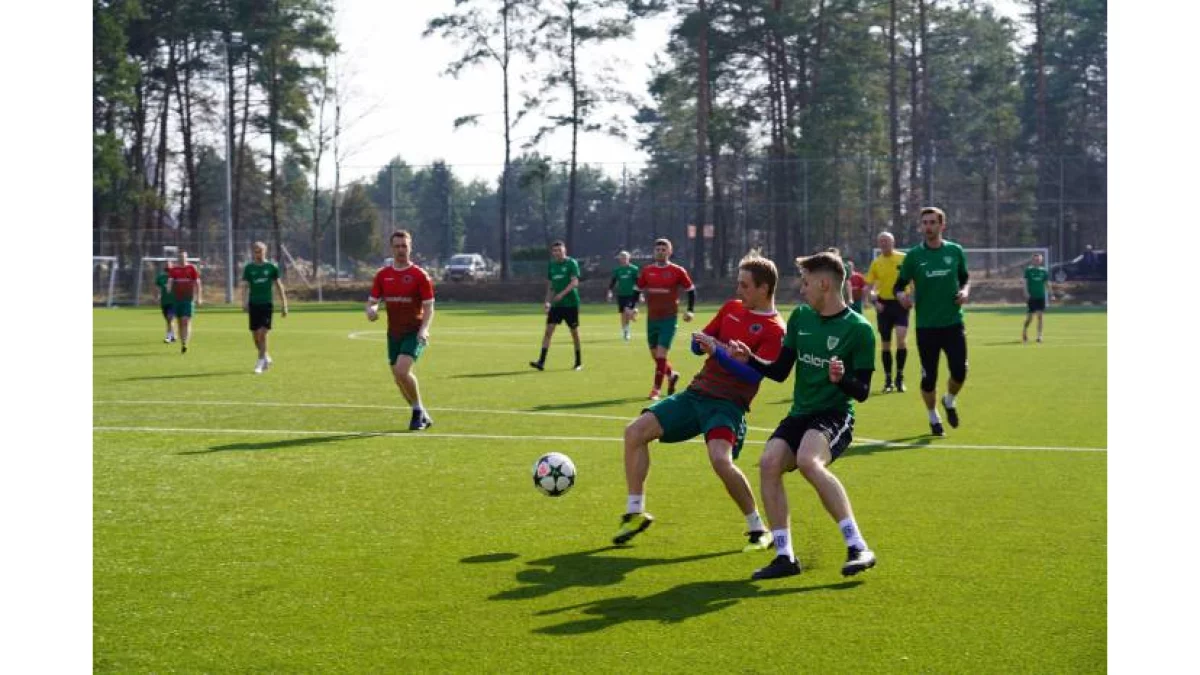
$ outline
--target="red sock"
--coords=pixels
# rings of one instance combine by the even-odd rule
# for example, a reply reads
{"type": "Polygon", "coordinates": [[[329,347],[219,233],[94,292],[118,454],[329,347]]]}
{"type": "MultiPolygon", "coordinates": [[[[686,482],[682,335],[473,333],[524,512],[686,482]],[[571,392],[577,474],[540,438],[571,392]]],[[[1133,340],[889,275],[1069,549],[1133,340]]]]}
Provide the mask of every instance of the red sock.
{"type": "Polygon", "coordinates": [[[665,358],[659,358],[655,357],[656,365],[654,380],[654,387],[656,390],[661,388],[662,383],[667,371],[667,364],[665,358]]]}

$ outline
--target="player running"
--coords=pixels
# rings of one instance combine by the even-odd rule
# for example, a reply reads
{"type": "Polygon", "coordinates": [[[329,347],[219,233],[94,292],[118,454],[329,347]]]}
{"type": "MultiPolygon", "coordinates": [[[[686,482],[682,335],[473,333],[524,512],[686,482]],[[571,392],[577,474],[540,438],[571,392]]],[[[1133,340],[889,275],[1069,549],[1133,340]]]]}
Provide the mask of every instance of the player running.
{"type": "Polygon", "coordinates": [[[631,340],[632,328],[630,323],[636,319],[638,295],[634,287],[639,274],[639,266],[630,263],[630,252],[622,251],[617,255],[618,265],[613,270],[607,294],[606,300],[612,301],[615,287],[617,302],[617,308],[621,318],[622,337],[627,342],[631,340]]]}
{"type": "Polygon", "coordinates": [[[1037,319],[1037,332],[1036,341],[1041,344],[1043,337],[1043,315],[1050,295],[1049,276],[1048,271],[1044,265],[1043,256],[1039,253],[1034,253],[1032,257],[1032,263],[1024,269],[1024,276],[1026,287],[1027,313],[1022,330],[1022,343],[1028,343],[1028,328],[1035,314],[1037,319]]]}
{"type": "Polygon", "coordinates": [[[904,392],[904,371],[907,358],[907,334],[909,322],[909,309],[896,300],[893,290],[905,253],[895,250],[895,238],[890,232],[882,232],[876,240],[881,252],[870,264],[865,280],[870,290],[870,299],[876,310],[876,319],[881,345],[881,358],[885,374],[884,393],[893,391],[891,336],[894,328],[896,337],[895,366],[895,391],[904,392]]]}
{"type": "Polygon", "coordinates": [[[173,294],[167,290],[169,277],[170,262],[168,260],[156,275],[155,282],[158,292],[161,312],[166,322],[166,331],[163,343],[169,343],[176,340],[173,328],[173,322],[175,318],[174,309],[175,298],[173,294]]]}
{"type": "Polygon", "coordinates": [[[567,256],[565,243],[556,239],[550,246],[551,259],[548,266],[548,275],[545,308],[547,314],[545,330],[540,355],[537,361],[531,361],[529,365],[540,371],[544,370],[545,361],[551,341],[557,325],[565,321],[571,333],[575,351],[574,370],[582,370],[580,335],[578,331],[580,298],[578,290],[581,275],[579,263],[574,259],[567,256]]]}
{"type": "Polygon", "coordinates": [[[673,249],[669,239],[661,238],[655,241],[654,252],[655,262],[640,269],[635,289],[645,297],[648,310],[647,323],[648,344],[655,363],[654,385],[649,395],[650,400],[659,400],[662,383],[665,378],[668,382],[668,396],[674,394],[679,376],[667,359],[678,323],[678,296],[680,288],[688,293],[687,308],[683,318],[686,323],[692,321],[695,301],[695,287],[685,268],[669,261],[673,249]]]}
{"type": "Polygon", "coordinates": [[[768,441],[760,460],[760,485],[777,555],[768,565],[753,572],[752,579],[763,579],[790,576],[801,572],[792,544],[788,501],[782,479],[784,473],[797,469],[817,492],[827,512],[837,524],[847,546],[847,558],[841,573],[849,577],[874,566],[877,560],[859,531],[845,487],[828,468],[851,443],[855,417],[854,402],[868,399],[874,363],[875,338],[868,321],[846,305],[841,291],[845,271],[841,260],[826,251],[801,260],[803,304],[791,313],[780,353],[776,359],[763,359],[745,344],[734,341],[728,354],[718,351],[719,362],[752,382],[765,376],[782,383],[796,366],[792,407],[768,441]]]}
{"type": "Polygon", "coordinates": [[[280,278],[279,267],[273,262],[265,259],[267,246],[262,242],[255,242],[252,248],[252,262],[246,264],[243,272],[242,285],[243,310],[249,314],[249,325],[258,353],[254,374],[261,374],[271,366],[273,361],[268,352],[267,345],[267,335],[272,327],[273,303],[273,290],[278,288],[282,306],[281,317],[288,317],[288,303],[285,289],[280,278]]]}
{"type": "MultiPolygon", "coordinates": [[[[747,383],[737,378],[710,356],[686,390],[653,404],[626,427],[625,434],[625,471],[628,493],[626,510],[613,542],[618,545],[626,543],[653,523],[653,517],[645,511],[645,486],[650,464],[648,442],[679,443],[703,434],[707,445],[709,461],[746,520],[749,539],[744,551],[769,549],[771,539],[758,513],[752,490],[743,472],[733,463],[740,453],[746,430],[745,418],[751,401],[757,392],[759,383],[747,383]]],[[[751,253],[739,263],[737,299],[727,301],[703,330],[693,334],[692,351],[697,354],[712,354],[716,347],[736,339],[766,360],[774,360],[778,355],[784,332],[784,326],[775,308],[774,295],[779,276],[774,262],[751,253]]]]}
{"type": "Polygon", "coordinates": [[[409,429],[415,431],[431,427],[433,422],[422,404],[417,379],[413,370],[429,341],[429,330],[434,314],[434,289],[428,274],[411,261],[413,235],[403,229],[391,234],[390,241],[393,257],[392,264],[379,270],[375,276],[370,296],[366,305],[366,315],[371,322],[378,319],[378,304],[382,301],[386,304],[388,325],[387,332],[388,357],[396,383],[406,401],[411,405],[412,413],[409,429]]]}
{"type": "Polygon", "coordinates": [[[167,291],[175,297],[174,312],[179,330],[179,338],[181,342],[181,354],[187,353],[194,307],[202,304],[202,287],[197,267],[187,262],[187,251],[179,250],[177,263],[168,269],[167,291]]]}
{"type": "Polygon", "coordinates": [[[893,288],[896,298],[906,307],[913,306],[913,300],[905,290],[909,282],[913,282],[916,299],[917,344],[922,373],[920,388],[927,411],[932,434],[944,437],[945,431],[936,408],[935,390],[940,353],[945,350],[949,373],[947,393],[941,400],[950,426],[957,429],[960,420],[956,405],[956,397],[964,384],[968,368],[966,336],[962,306],[968,301],[969,281],[965,254],[961,246],[942,237],[946,226],[944,212],[934,206],[921,209],[921,225],[925,241],[907,252],[893,288]]]}

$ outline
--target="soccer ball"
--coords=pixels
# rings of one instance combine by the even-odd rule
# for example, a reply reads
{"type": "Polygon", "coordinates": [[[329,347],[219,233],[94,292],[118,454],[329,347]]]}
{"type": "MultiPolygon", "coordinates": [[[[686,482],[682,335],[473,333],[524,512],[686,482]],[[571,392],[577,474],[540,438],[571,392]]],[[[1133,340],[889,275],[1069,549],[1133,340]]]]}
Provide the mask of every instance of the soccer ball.
{"type": "Polygon", "coordinates": [[[574,485],[576,477],[576,469],[571,459],[562,453],[552,452],[539,458],[533,468],[533,485],[544,494],[553,497],[557,497],[563,495],[574,485]]]}

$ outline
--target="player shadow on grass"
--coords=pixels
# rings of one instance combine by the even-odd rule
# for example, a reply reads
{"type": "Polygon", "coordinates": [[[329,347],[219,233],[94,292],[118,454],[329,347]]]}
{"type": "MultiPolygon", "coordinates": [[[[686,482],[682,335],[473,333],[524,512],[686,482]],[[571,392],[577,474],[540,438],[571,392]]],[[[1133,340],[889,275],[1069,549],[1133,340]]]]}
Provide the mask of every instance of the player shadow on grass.
{"type": "Polygon", "coordinates": [[[930,434],[926,434],[852,445],[844,452],[843,456],[867,455],[883,452],[899,451],[917,449],[931,445],[936,437],[930,434]]]}
{"type": "Polygon", "coordinates": [[[336,434],[321,436],[308,436],[284,440],[257,442],[236,443],[213,446],[203,450],[186,451],[175,453],[179,455],[193,455],[232,451],[252,451],[275,450],[347,440],[370,438],[384,435],[385,432],[363,432],[359,433],[336,434]]]}
{"type": "Polygon", "coordinates": [[[170,380],[190,378],[214,377],[232,375],[243,375],[247,372],[243,370],[235,371],[204,372],[196,373],[190,373],[144,376],[139,376],[123,378],[118,381],[136,381],[159,380],[170,380]]]}
{"type": "Polygon", "coordinates": [[[529,367],[524,370],[517,370],[500,372],[478,373],[464,373],[456,375],[452,375],[447,379],[480,378],[487,378],[506,377],[518,375],[529,375],[538,372],[529,367]]]}
{"type": "Polygon", "coordinates": [[[642,402],[647,399],[643,396],[631,397],[601,400],[572,403],[558,404],[543,404],[532,406],[529,410],[539,411],[584,409],[598,407],[620,405],[633,402],[642,402]]]}
{"type": "Polygon", "coordinates": [[[536,633],[552,635],[575,635],[600,631],[626,622],[637,621],[651,621],[662,624],[675,624],[691,618],[722,610],[745,599],[775,597],[817,591],[836,591],[854,588],[864,583],[859,580],[803,587],[763,588],[748,580],[731,581],[708,581],[683,584],[659,593],[640,598],[635,596],[623,596],[538,612],[539,616],[578,610],[592,618],[583,618],[535,629],[536,633]]]}
{"type": "Polygon", "coordinates": [[[608,546],[600,548],[535,560],[526,563],[537,567],[533,569],[524,569],[516,574],[516,580],[524,585],[492,595],[489,600],[523,600],[536,598],[569,588],[613,585],[622,582],[628,573],[643,567],[691,562],[730,555],[739,552],[727,551],[670,558],[640,558],[597,556],[600,552],[628,550],[628,547],[608,546]]]}

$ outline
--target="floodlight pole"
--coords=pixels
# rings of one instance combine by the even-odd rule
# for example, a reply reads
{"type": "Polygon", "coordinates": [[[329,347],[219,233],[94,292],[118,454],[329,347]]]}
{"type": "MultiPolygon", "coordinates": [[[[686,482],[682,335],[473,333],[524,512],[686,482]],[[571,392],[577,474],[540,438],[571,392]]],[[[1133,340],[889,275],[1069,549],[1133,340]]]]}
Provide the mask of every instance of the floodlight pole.
{"type": "MultiPolygon", "coordinates": [[[[230,305],[233,301],[234,275],[233,229],[232,214],[232,164],[233,142],[233,121],[228,112],[230,108],[232,94],[228,78],[221,78],[225,81],[226,105],[226,144],[225,173],[226,209],[227,267],[225,302],[230,305]]],[[[227,72],[231,68],[230,53],[230,41],[227,35],[224,45],[227,72]]]]}

